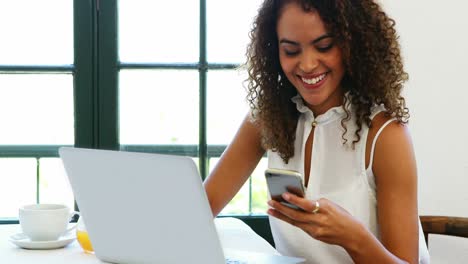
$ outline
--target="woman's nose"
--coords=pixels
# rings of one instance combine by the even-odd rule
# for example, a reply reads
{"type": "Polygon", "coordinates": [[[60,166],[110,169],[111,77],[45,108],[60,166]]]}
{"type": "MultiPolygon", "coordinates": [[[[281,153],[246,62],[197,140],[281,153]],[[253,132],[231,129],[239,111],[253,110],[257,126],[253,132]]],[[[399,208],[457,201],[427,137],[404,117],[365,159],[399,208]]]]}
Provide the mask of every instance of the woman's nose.
{"type": "Polygon", "coordinates": [[[301,57],[299,66],[300,70],[304,72],[305,73],[310,73],[314,71],[318,66],[319,65],[319,61],[318,57],[314,54],[312,54],[309,52],[304,52],[302,56],[301,57]]]}

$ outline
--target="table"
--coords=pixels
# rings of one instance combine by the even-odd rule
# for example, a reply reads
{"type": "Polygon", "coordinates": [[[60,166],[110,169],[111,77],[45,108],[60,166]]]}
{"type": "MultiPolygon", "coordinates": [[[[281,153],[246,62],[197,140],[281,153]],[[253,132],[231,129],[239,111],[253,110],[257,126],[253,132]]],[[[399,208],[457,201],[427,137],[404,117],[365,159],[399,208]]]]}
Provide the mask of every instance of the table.
{"type": "MultiPolygon", "coordinates": [[[[28,264],[32,263],[37,264],[61,264],[65,263],[69,264],[80,263],[102,263],[92,254],[84,253],[76,240],[65,248],[52,250],[28,250],[22,249],[13,244],[8,241],[9,236],[21,231],[19,225],[0,225],[0,263],[17,264],[28,264]]],[[[229,218],[216,218],[215,222],[222,245],[224,249],[252,251],[269,254],[279,254],[268,242],[258,235],[247,225],[239,219],[227,217],[229,218]]]]}

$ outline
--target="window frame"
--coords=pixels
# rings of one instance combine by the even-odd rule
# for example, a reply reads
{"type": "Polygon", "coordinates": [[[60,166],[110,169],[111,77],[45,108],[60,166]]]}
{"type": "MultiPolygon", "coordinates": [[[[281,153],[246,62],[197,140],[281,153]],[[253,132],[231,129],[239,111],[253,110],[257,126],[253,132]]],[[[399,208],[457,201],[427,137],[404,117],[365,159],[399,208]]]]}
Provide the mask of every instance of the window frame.
{"type": "MultiPolygon", "coordinates": [[[[206,35],[207,27],[206,0],[199,0],[199,12],[200,16],[199,27],[199,61],[195,63],[121,63],[118,58],[118,1],[112,0],[73,0],[74,60],[73,65],[0,65],[0,73],[13,73],[24,74],[37,73],[41,74],[56,73],[73,74],[73,89],[75,136],[74,143],[76,147],[170,154],[187,155],[199,158],[199,169],[202,180],[207,177],[210,158],[220,157],[227,145],[207,145],[207,71],[226,70],[236,70],[240,64],[224,63],[207,63],[207,39],[206,35]],[[119,139],[118,92],[119,88],[118,79],[119,71],[128,69],[165,70],[195,70],[199,72],[199,136],[198,145],[119,145],[119,139]]],[[[37,159],[36,188],[36,202],[40,202],[39,198],[40,158],[49,157],[59,157],[57,149],[63,145],[0,145],[0,157],[33,157],[37,159]]],[[[18,223],[17,219],[0,218],[0,224],[18,223]]],[[[249,212],[252,212],[252,188],[250,179],[249,198],[249,212]]],[[[250,213],[241,217],[249,217],[250,213]]],[[[75,202],[75,210],[78,209],[75,202]]]]}

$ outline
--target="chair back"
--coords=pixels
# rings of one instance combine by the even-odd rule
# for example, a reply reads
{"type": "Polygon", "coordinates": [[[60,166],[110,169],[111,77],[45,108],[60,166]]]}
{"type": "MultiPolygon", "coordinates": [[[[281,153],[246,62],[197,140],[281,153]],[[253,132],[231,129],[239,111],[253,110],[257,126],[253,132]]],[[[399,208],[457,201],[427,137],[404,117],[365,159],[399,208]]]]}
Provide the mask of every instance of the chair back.
{"type": "Polygon", "coordinates": [[[428,246],[428,238],[429,234],[437,234],[462,237],[468,238],[468,218],[463,217],[441,216],[420,216],[420,219],[422,226],[426,243],[428,246]]]}

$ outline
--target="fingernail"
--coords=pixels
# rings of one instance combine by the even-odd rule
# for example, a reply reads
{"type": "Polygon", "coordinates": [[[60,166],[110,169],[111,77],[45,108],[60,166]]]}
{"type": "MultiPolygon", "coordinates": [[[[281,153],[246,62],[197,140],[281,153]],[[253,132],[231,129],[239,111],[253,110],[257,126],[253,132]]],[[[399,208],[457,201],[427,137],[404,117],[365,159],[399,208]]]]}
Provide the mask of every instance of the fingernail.
{"type": "Polygon", "coordinates": [[[271,200],[266,203],[270,206],[273,206],[273,202],[271,200]]]}
{"type": "Polygon", "coordinates": [[[290,195],[287,193],[285,193],[282,195],[285,200],[289,200],[290,199],[290,195]]]}

